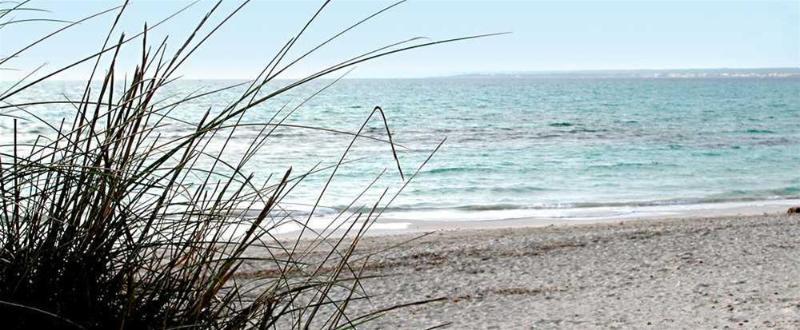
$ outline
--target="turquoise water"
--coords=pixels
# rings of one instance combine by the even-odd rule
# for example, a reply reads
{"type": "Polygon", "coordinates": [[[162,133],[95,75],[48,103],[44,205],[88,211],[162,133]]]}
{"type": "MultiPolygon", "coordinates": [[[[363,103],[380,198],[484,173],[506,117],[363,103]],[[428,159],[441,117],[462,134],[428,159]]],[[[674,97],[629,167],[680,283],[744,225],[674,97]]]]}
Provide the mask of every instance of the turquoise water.
{"type": "MultiPolygon", "coordinates": [[[[401,219],[403,212],[433,212],[499,210],[555,210],[602,206],[620,207],[654,205],[673,205],[790,198],[800,197],[800,79],[583,79],[535,78],[471,78],[388,80],[343,80],[311,99],[287,119],[287,123],[355,131],[376,104],[384,108],[396,143],[405,147],[398,150],[403,171],[410,176],[443,138],[447,142],[388,209],[401,219]]],[[[336,162],[350,140],[347,136],[287,127],[278,129],[247,169],[264,178],[271,173],[280,174],[290,164],[296,173],[310,169],[319,162],[322,167],[336,162]]],[[[402,183],[387,144],[360,138],[348,159],[353,161],[342,168],[322,201],[322,214],[343,208],[384,168],[386,172],[360,204],[371,204],[386,186],[394,193],[402,183]]],[[[256,135],[260,122],[267,122],[286,101],[294,107],[323,83],[317,83],[253,111],[242,120],[255,125],[239,129],[233,144],[225,150],[234,159],[256,135]]],[[[302,210],[312,203],[331,171],[325,171],[311,176],[290,195],[288,202],[302,210]]],[[[176,117],[196,121],[207,107],[219,108],[237,94],[232,90],[213,97],[199,99],[174,113],[176,117]]],[[[48,84],[25,97],[75,95],[82,87],[77,83],[64,82],[48,84]]],[[[199,89],[214,89],[230,82],[214,81],[186,81],[170,87],[168,91],[179,96],[199,89]]],[[[40,115],[54,120],[71,114],[68,108],[40,107],[35,109],[40,115]]],[[[22,135],[30,139],[47,130],[32,122],[21,126],[22,135]]],[[[381,120],[373,120],[366,129],[367,135],[385,138],[381,120]]],[[[176,123],[164,132],[177,134],[188,128],[176,123]]],[[[0,122],[3,137],[11,131],[8,120],[0,122]]]]}

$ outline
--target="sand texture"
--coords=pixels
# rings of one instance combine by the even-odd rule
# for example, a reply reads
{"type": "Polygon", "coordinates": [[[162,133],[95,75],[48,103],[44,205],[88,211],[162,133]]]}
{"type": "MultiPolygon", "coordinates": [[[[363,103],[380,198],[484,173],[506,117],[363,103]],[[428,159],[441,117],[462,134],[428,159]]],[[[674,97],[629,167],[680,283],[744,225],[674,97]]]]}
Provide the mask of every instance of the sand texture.
{"type": "MultiPolygon", "coordinates": [[[[443,297],[443,301],[396,311],[363,328],[418,329],[441,325],[454,329],[565,328],[778,328],[800,328],[800,216],[761,216],[633,221],[621,223],[533,228],[439,231],[375,257],[364,275],[388,275],[383,278],[367,280],[363,284],[372,296],[371,301],[354,302],[347,309],[360,310],[428,298],[443,297]]],[[[368,237],[360,245],[360,251],[373,251],[413,238],[416,233],[392,236],[368,237]]]]}

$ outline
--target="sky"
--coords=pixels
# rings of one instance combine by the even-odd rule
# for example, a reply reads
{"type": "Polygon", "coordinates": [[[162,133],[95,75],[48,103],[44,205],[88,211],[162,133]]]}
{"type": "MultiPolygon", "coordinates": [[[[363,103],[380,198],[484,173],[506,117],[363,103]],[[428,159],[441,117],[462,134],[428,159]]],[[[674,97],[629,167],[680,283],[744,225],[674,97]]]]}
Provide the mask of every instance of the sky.
{"type": "MultiPolygon", "coordinates": [[[[348,76],[358,78],[423,77],[476,73],[543,71],[653,69],[800,67],[800,1],[488,1],[446,1],[410,0],[377,17],[316,52],[287,71],[285,78],[299,77],[358,54],[407,38],[421,36],[433,40],[496,32],[511,32],[510,34],[419,49],[360,65],[348,76]]],[[[186,78],[248,79],[254,77],[275,52],[297,32],[320,5],[321,1],[255,1],[248,4],[203,45],[179,72],[186,78]]],[[[93,19],[63,33],[3,64],[0,79],[15,80],[42,64],[47,64],[39,73],[51,71],[99,49],[114,18],[114,12],[93,19]]],[[[339,0],[331,3],[297,43],[288,57],[298,56],[340,30],[393,2],[339,0]]],[[[33,0],[26,6],[50,10],[46,12],[19,12],[15,19],[38,18],[74,20],[122,3],[118,1],[65,0],[59,1],[33,0]]],[[[116,31],[132,35],[142,30],[145,21],[151,25],[187,5],[188,1],[132,0],[116,31]]],[[[150,32],[147,39],[153,44],[169,34],[168,49],[174,51],[214,2],[202,1],[150,32]]],[[[27,22],[0,27],[0,57],[7,56],[26,44],[62,26],[59,22],[27,22]]],[[[141,50],[139,40],[122,51],[120,66],[132,67],[141,50]]],[[[79,79],[86,75],[90,67],[85,64],[56,77],[63,79],[79,79]]],[[[209,21],[217,22],[239,5],[238,1],[227,1],[209,21]]]]}

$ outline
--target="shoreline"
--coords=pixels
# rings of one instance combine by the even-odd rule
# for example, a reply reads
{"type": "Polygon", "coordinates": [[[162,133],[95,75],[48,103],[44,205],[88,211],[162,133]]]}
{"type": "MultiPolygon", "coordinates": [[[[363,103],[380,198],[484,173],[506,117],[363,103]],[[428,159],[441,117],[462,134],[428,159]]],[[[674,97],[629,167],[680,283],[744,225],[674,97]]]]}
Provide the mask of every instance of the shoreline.
{"type": "Polygon", "coordinates": [[[355,311],[438,297],[443,301],[399,310],[375,321],[369,328],[424,328],[441,325],[451,328],[576,328],[641,327],[662,328],[760,327],[800,328],[800,217],[774,214],[698,218],[664,218],[645,221],[631,220],[568,226],[475,228],[434,232],[423,237],[413,233],[364,238],[357,249],[363,253],[395,244],[405,244],[375,257],[364,276],[379,276],[362,282],[371,297],[369,302],[361,301],[350,307],[355,311]]]}
{"type": "MultiPolygon", "coordinates": [[[[786,213],[789,207],[800,206],[800,199],[776,199],[770,200],[672,205],[623,207],[599,207],[556,210],[566,216],[529,216],[483,219],[474,216],[481,211],[461,212],[465,214],[472,213],[473,220],[437,220],[411,217],[403,218],[392,217],[394,214],[388,214],[378,219],[375,225],[367,232],[367,236],[379,236],[442,231],[540,227],[555,226],[577,226],[593,224],[603,224],[633,221],[643,221],[673,219],[699,219],[716,217],[751,216],[773,214],[781,215],[786,213]]],[[[459,212],[448,216],[454,218],[459,217],[459,212]]],[[[543,211],[554,211],[550,209],[543,211]]]]}

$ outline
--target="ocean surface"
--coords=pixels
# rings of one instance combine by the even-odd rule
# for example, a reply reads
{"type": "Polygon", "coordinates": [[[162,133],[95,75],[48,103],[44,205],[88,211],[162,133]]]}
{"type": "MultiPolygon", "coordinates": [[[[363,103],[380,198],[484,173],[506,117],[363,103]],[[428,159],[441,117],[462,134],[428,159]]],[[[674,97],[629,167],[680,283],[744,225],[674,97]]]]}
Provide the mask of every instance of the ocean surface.
{"type": "MultiPolygon", "coordinates": [[[[800,198],[800,78],[743,78],[685,79],[530,77],[473,77],[457,78],[379,80],[342,80],[309,99],[305,99],[331,81],[319,81],[271,101],[245,115],[224,154],[237,160],[263,126],[277,113],[279,119],[300,105],[284,122],[292,127],[279,127],[245,169],[259,178],[280,176],[291,165],[295,174],[335,164],[349,144],[352,136],[299,127],[308,126],[355,132],[377,105],[383,107],[406,179],[419,172],[386,209],[385,216],[398,219],[489,219],[531,216],[567,217],[579,210],[601,210],[622,216],[639,206],[684,207],[688,205],[800,198]],[[418,168],[443,139],[444,143],[424,168],[418,168]]],[[[388,143],[360,137],[323,196],[318,215],[334,214],[340,209],[374,205],[385,188],[389,191],[379,204],[384,206],[403,184],[388,143]],[[382,175],[361,199],[349,205],[378,175],[382,175]]],[[[328,169],[309,175],[287,197],[285,206],[293,212],[308,212],[332,171],[328,169]]],[[[241,92],[241,88],[194,100],[171,113],[182,120],[197,121],[206,109],[219,109],[241,92]]],[[[82,85],[77,82],[50,82],[14,100],[79,98],[82,85]]],[[[227,81],[177,81],[161,97],[166,100],[181,95],[218,88],[235,82],[227,81]]],[[[40,106],[28,109],[55,124],[75,113],[70,107],[40,106]]],[[[34,121],[20,121],[20,138],[31,141],[49,129],[34,121]]],[[[366,125],[364,134],[379,139],[387,139],[383,122],[378,115],[366,125]]],[[[176,123],[164,130],[164,134],[186,134],[192,127],[176,123]]],[[[0,135],[7,142],[11,131],[9,117],[0,118],[0,135]]]]}

